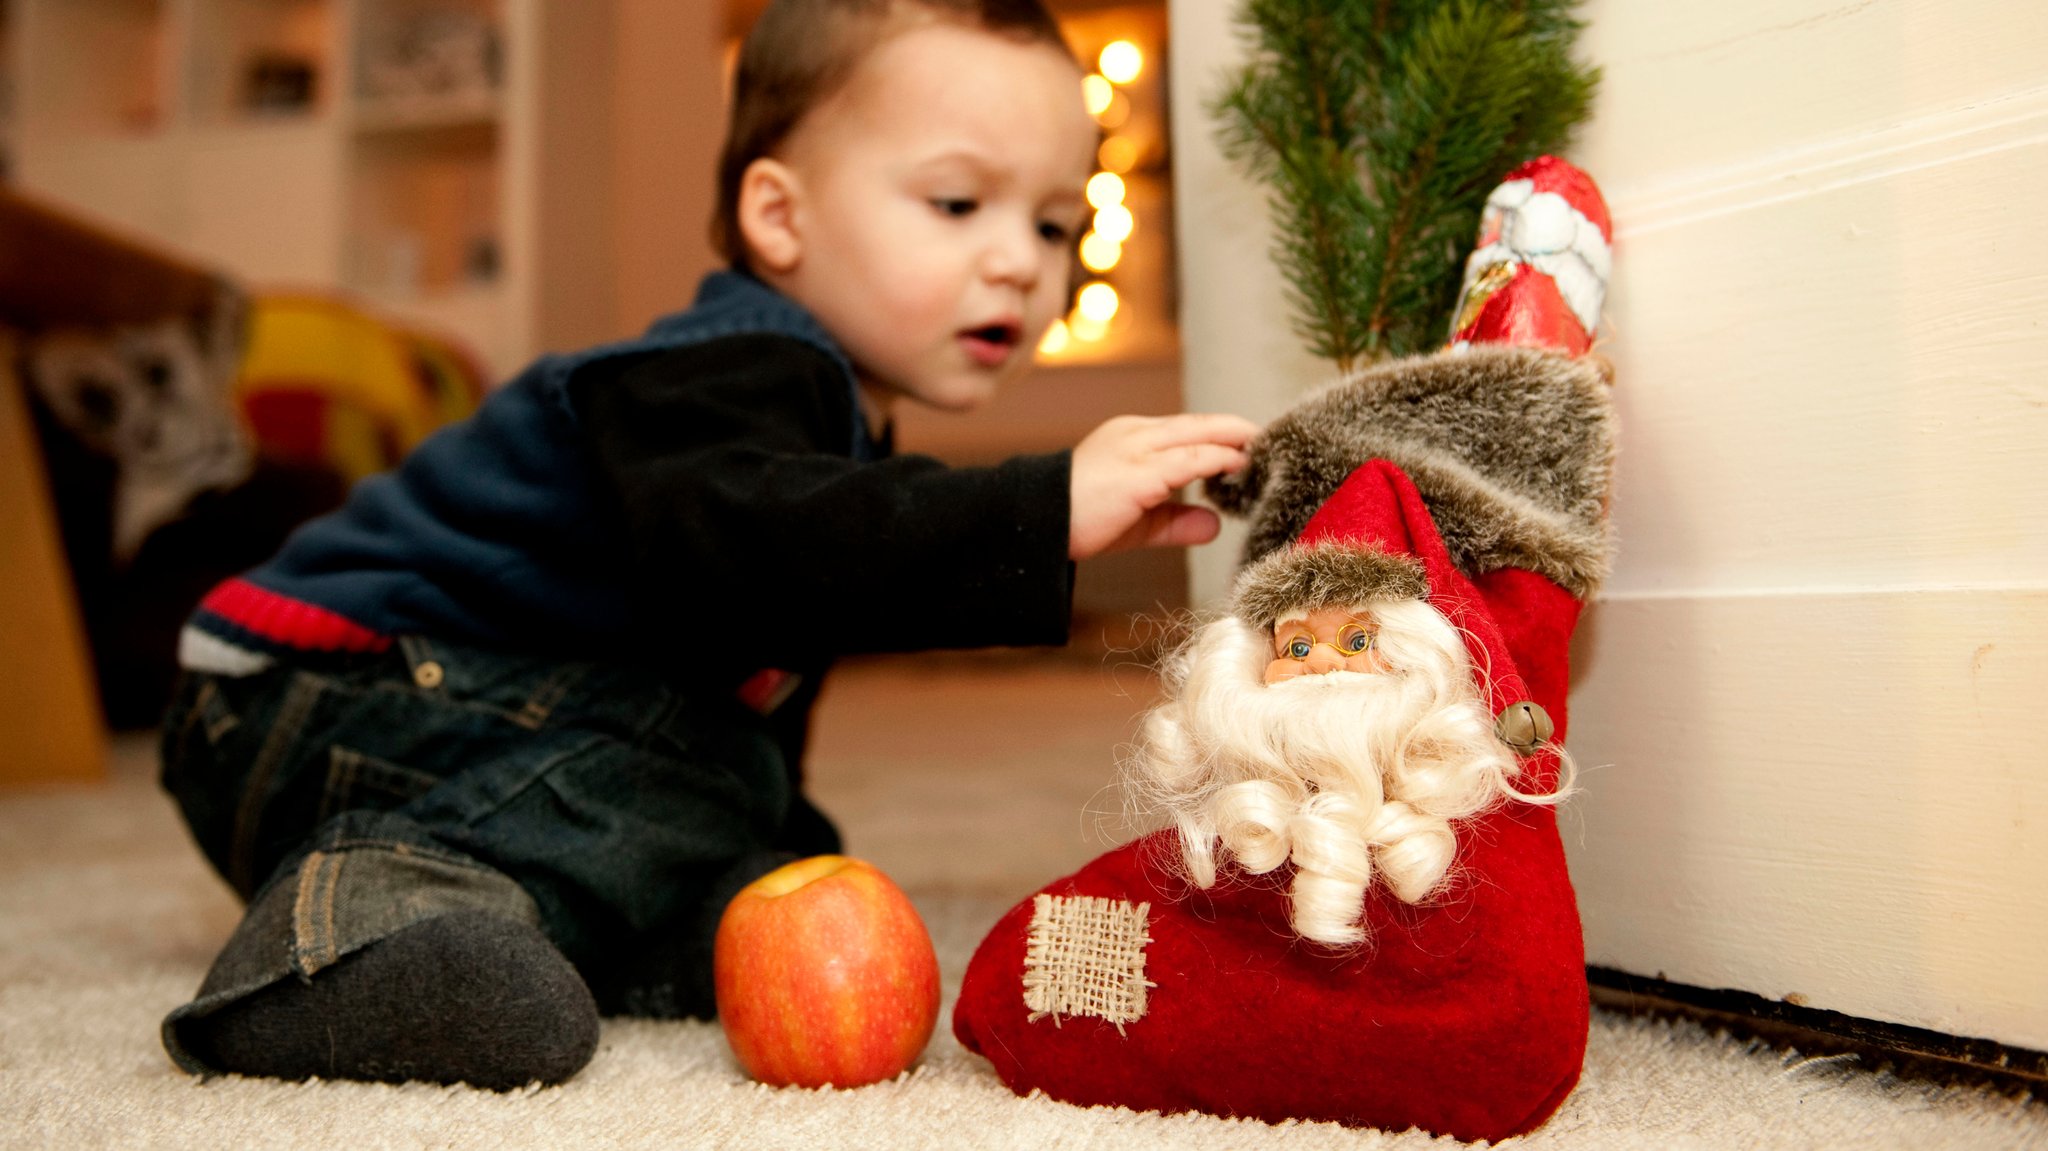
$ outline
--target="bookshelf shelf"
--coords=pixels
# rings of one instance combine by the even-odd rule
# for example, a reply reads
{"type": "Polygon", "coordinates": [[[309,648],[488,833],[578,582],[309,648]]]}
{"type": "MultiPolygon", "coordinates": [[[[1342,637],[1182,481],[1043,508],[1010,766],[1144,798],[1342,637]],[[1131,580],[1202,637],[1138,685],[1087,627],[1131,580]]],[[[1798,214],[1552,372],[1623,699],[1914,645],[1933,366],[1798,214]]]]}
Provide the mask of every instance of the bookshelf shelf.
{"type": "Polygon", "coordinates": [[[572,134],[608,112],[605,91],[545,62],[565,44],[586,52],[612,35],[605,5],[551,5],[542,0],[0,0],[0,178],[222,268],[251,287],[350,291],[405,322],[434,326],[470,345],[495,374],[506,375],[546,344],[546,225],[589,210],[589,196],[575,191],[574,174],[540,164],[551,150],[577,147],[572,134]]]}

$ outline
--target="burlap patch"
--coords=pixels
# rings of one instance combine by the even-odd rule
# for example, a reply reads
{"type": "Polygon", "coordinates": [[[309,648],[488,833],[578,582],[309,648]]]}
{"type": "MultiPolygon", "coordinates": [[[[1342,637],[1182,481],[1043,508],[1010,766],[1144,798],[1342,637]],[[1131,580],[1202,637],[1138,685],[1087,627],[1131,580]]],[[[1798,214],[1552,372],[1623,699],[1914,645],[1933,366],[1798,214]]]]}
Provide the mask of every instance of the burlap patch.
{"type": "Polygon", "coordinates": [[[1141,1019],[1147,1012],[1147,989],[1156,985],[1145,979],[1145,947],[1151,940],[1148,929],[1149,903],[1136,904],[1089,896],[1059,897],[1039,893],[1034,899],[1034,914],[1029,927],[1022,983],[1024,1001],[1033,1022],[1050,1015],[1057,1026],[1063,1016],[1093,1016],[1115,1024],[1121,1034],[1124,1024],[1141,1019]]]}

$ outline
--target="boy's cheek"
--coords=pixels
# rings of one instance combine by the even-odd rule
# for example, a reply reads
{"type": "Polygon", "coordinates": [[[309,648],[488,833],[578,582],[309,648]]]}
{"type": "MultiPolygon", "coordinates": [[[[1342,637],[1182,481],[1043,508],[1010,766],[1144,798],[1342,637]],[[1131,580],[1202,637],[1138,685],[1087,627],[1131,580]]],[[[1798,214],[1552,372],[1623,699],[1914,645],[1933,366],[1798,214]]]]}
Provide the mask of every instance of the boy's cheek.
{"type": "Polygon", "coordinates": [[[1034,345],[1053,321],[1065,313],[1067,303],[1083,282],[1077,273],[1071,275],[1066,264],[1062,263],[1056,270],[1049,270],[1042,274],[1031,301],[1032,313],[1028,320],[1034,330],[1025,333],[1034,345]]]}

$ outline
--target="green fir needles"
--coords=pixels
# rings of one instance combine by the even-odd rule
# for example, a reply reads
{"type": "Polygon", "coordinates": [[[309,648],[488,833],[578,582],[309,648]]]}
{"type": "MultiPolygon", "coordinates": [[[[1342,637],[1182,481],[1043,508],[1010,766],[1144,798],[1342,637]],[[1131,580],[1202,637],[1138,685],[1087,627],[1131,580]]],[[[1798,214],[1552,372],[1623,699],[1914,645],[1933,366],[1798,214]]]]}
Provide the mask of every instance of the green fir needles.
{"type": "Polygon", "coordinates": [[[1277,260],[1289,283],[1298,329],[1313,352],[1349,369],[1441,345],[1459,286],[1462,256],[1471,244],[1485,197],[1505,173],[1526,159],[1565,148],[1573,130],[1586,116],[1599,72],[1573,63],[1571,49],[1582,23],[1572,14],[1578,0],[1246,0],[1237,18],[1250,43],[1250,60],[1213,104],[1224,152],[1272,188],[1277,260]]]}

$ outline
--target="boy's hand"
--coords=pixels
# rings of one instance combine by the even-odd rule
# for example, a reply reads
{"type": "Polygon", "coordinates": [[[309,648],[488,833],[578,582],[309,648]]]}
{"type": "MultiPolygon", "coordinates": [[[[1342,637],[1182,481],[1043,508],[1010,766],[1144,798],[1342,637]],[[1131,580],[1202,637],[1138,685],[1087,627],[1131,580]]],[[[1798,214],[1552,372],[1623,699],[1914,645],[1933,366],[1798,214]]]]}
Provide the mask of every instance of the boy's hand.
{"type": "Polygon", "coordinates": [[[1172,502],[1174,492],[1195,480],[1244,468],[1248,461],[1244,448],[1260,429],[1245,418],[1220,414],[1184,414],[1164,417],[1121,416],[1109,420],[1085,437],[1072,453],[1070,559],[1079,560],[1114,551],[1143,546],[1188,546],[1207,542],[1217,535],[1220,521],[1213,511],[1172,502]]]}

